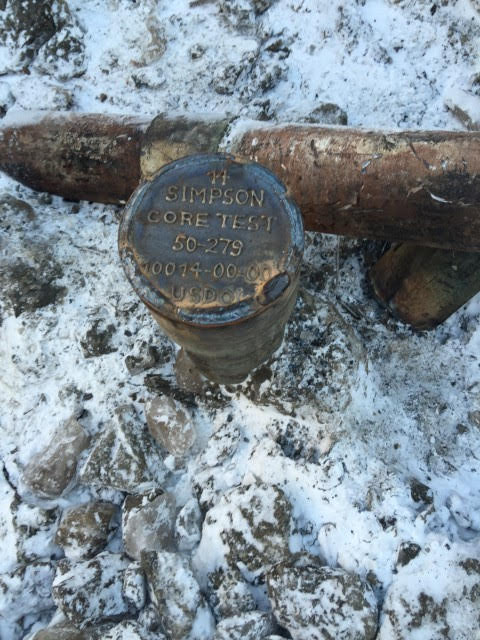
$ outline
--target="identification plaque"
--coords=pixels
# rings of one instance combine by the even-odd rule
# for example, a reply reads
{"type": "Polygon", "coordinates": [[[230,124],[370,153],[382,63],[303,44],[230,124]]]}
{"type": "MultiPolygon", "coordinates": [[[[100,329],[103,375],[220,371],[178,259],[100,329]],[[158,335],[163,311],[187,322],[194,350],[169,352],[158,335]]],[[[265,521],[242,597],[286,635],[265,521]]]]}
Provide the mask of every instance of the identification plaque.
{"type": "Polygon", "coordinates": [[[242,162],[227,154],[204,154],[184,158],[167,165],[135,191],[125,209],[119,232],[119,251],[126,274],[136,292],[168,335],[184,347],[199,370],[212,380],[222,383],[236,383],[245,378],[249,371],[268,358],[281,343],[286,322],[295,303],[303,248],[303,227],[301,215],[279,180],[260,164],[242,162]]]}

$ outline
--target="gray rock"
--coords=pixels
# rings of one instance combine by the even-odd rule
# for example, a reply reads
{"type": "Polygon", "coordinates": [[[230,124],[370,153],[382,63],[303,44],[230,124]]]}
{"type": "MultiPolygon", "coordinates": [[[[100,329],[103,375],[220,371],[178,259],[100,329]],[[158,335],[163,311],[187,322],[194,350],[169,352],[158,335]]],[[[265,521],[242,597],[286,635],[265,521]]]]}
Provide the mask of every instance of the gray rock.
{"type": "Polygon", "coordinates": [[[0,118],[3,118],[6,114],[8,110],[14,103],[15,99],[12,93],[11,93],[9,85],[5,82],[0,82],[0,118]]]}
{"type": "Polygon", "coordinates": [[[242,66],[234,64],[227,64],[222,66],[217,67],[213,75],[212,84],[216,93],[223,95],[233,95],[237,80],[242,70],[242,66]]]}
{"type": "Polygon", "coordinates": [[[196,43],[190,47],[189,52],[190,56],[193,60],[201,58],[204,54],[206,50],[204,46],[203,47],[200,43],[196,43]]]}
{"type": "Polygon", "coordinates": [[[233,455],[236,450],[240,440],[240,430],[235,426],[227,422],[219,427],[210,437],[206,446],[200,457],[199,463],[208,467],[217,466],[233,455]]]}
{"type": "Polygon", "coordinates": [[[47,562],[33,562],[8,573],[0,574],[0,620],[17,621],[34,611],[37,615],[54,607],[51,590],[55,572],[53,565],[47,562]]]}
{"type": "Polygon", "coordinates": [[[81,31],[66,2],[62,0],[53,3],[47,0],[5,0],[0,5],[0,44],[4,48],[2,59],[3,63],[0,67],[0,73],[24,70],[34,61],[37,70],[65,79],[80,75],[84,72],[84,51],[81,31]]]}
{"type": "Polygon", "coordinates": [[[118,408],[115,412],[115,418],[99,436],[92,451],[81,470],[79,475],[80,483],[85,484],[106,487],[130,493],[140,493],[162,484],[165,479],[167,471],[158,453],[142,424],[139,420],[133,407],[129,405],[125,405],[118,408]]]}
{"type": "MultiPolygon", "coordinates": [[[[63,271],[60,265],[54,260],[49,251],[42,245],[37,247],[33,244],[30,263],[21,258],[11,263],[2,265],[0,272],[0,282],[5,296],[9,301],[16,317],[26,312],[30,312],[60,302],[68,289],[54,282],[63,276],[63,271]]],[[[13,210],[24,209],[25,205],[10,198],[8,204],[13,210]]]]}
{"type": "Polygon", "coordinates": [[[53,598],[56,604],[65,616],[72,622],[82,628],[88,625],[93,625],[106,621],[119,619],[129,611],[128,604],[122,596],[122,586],[125,572],[130,562],[125,555],[103,552],[91,560],[74,563],[68,560],[62,560],[58,565],[52,589],[53,598]]]}
{"type": "Polygon", "coordinates": [[[35,634],[28,638],[28,640],[88,640],[84,632],[80,630],[73,625],[68,623],[59,623],[36,632],[35,634]]]}
{"type": "Polygon", "coordinates": [[[313,123],[333,125],[348,125],[348,118],[346,112],[336,104],[332,103],[322,103],[316,107],[309,115],[299,120],[309,123],[313,123]]]}
{"type": "Polygon", "coordinates": [[[206,640],[211,637],[214,625],[212,615],[201,594],[199,586],[193,574],[187,559],[177,554],[168,552],[147,551],[142,553],[142,565],[148,580],[150,598],[159,612],[162,624],[168,637],[174,640],[206,640]]]}
{"type": "Polygon", "coordinates": [[[156,632],[150,632],[137,621],[131,620],[123,620],[101,636],[101,640],[167,640],[163,634],[156,632]]]}
{"type": "MultiPolygon", "coordinates": [[[[12,563],[26,563],[43,558],[53,557],[60,551],[54,543],[55,532],[58,524],[59,514],[59,509],[44,509],[24,502],[16,495],[10,504],[11,520],[15,533],[16,558],[11,558],[12,563]]],[[[8,535],[7,531],[0,525],[0,535],[8,535]]],[[[6,513],[2,519],[2,524],[6,523],[6,513]]]]}
{"type": "Polygon", "coordinates": [[[275,623],[271,614],[258,611],[252,611],[250,612],[233,616],[220,621],[217,626],[214,640],[258,640],[275,631],[276,627],[275,623]]]}
{"type": "Polygon", "coordinates": [[[86,333],[84,337],[79,341],[85,358],[90,358],[102,356],[111,353],[116,352],[117,348],[112,344],[112,338],[115,333],[115,326],[112,324],[107,324],[100,319],[96,319],[86,333]]]}
{"type": "Polygon", "coordinates": [[[138,618],[138,622],[148,631],[157,631],[161,629],[161,621],[159,612],[153,604],[149,602],[140,612],[138,618]]]}
{"type": "Polygon", "coordinates": [[[194,549],[200,541],[201,535],[202,515],[197,500],[193,497],[185,504],[179,512],[175,524],[175,537],[179,551],[190,551],[194,549]]]}
{"type": "Polygon", "coordinates": [[[238,569],[229,568],[225,570],[219,569],[213,572],[209,575],[208,586],[208,595],[209,603],[217,619],[228,618],[243,613],[253,611],[257,608],[255,600],[252,594],[238,569]]]}
{"type": "Polygon", "coordinates": [[[74,560],[91,558],[104,549],[108,541],[118,524],[115,517],[118,511],[117,507],[113,504],[105,502],[93,502],[70,508],[64,512],[55,539],[56,543],[63,548],[67,558],[74,560]]]}
{"type": "Polygon", "coordinates": [[[145,577],[139,562],[132,562],[125,571],[124,575],[122,591],[124,599],[131,605],[133,609],[140,610],[145,606],[146,600],[146,588],[145,577]]]}
{"type": "Polygon", "coordinates": [[[122,524],[122,533],[125,550],[132,558],[140,560],[142,551],[151,551],[172,550],[174,546],[174,527],[176,511],[175,499],[172,494],[155,490],[143,495],[133,496],[128,496],[125,500],[123,507],[122,524]]]}
{"type": "Polygon", "coordinates": [[[468,547],[449,542],[434,541],[425,545],[419,553],[404,567],[399,567],[387,592],[381,615],[378,640],[385,640],[409,638],[427,638],[431,640],[440,640],[444,638],[459,640],[472,640],[472,629],[477,629],[480,617],[480,562],[477,558],[468,556],[468,547]]]}
{"type": "Polygon", "coordinates": [[[176,400],[167,396],[159,396],[154,398],[146,404],[146,418],[149,430],[153,438],[160,444],[170,453],[175,456],[183,456],[193,445],[196,439],[196,432],[190,412],[176,400]]]}
{"type": "Polygon", "coordinates": [[[289,543],[291,506],[281,489],[276,486],[260,483],[234,488],[224,494],[217,505],[208,511],[204,521],[202,539],[195,555],[195,564],[203,575],[211,573],[216,567],[209,564],[208,560],[212,546],[224,550],[224,558],[227,565],[233,568],[242,565],[241,569],[247,579],[251,579],[264,573],[275,564],[289,557],[289,543]]]}
{"type": "Polygon", "coordinates": [[[137,375],[155,366],[159,356],[157,349],[144,343],[143,342],[142,349],[125,357],[125,363],[128,370],[131,375],[137,375]]]}
{"type": "Polygon", "coordinates": [[[313,563],[309,566],[302,562],[300,566],[293,566],[286,563],[282,563],[273,568],[267,575],[268,594],[271,602],[274,615],[278,622],[290,632],[295,640],[371,640],[377,635],[377,604],[372,590],[356,575],[348,573],[342,570],[319,566],[313,563]]]}
{"type": "MultiPolygon", "coordinates": [[[[36,75],[24,78],[21,82],[13,88],[13,91],[16,102],[16,106],[26,110],[67,110],[71,109],[74,103],[73,95],[71,91],[64,87],[54,83],[46,81],[36,75]],[[31,99],[32,93],[38,93],[39,96],[37,101],[33,104],[31,99]]],[[[51,297],[55,296],[54,301],[62,299],[63,295],[67,290],[65,287],[57,287],[48,281],[48,271],[44,274],[31,274],[26,271],[30,279],[37,290],[42,287],[48,292],[51,297]]],[[[26,288],[24,283],[23,290],[26,288]]]]}
{"type": "Polygon", "coordinates": [[[71,418],[55,431],[48,445],[31,459],[24,470],[23,477],[24,482],[33,492],[42,497],[56,498],[63,494],[72,485],[76,470],[77,462],[80,455],[89,445],[89,438],[82,427],[75,419],[71,418]]]}

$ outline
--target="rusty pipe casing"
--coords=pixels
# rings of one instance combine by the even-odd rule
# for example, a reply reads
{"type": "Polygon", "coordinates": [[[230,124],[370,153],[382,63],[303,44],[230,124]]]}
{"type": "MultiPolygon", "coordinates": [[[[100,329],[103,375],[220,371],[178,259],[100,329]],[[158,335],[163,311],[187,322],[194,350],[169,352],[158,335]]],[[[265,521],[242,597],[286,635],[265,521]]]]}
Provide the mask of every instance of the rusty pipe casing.
{"type": "Polygon", "coordinates": [[[31,187],[71,198],[107,202],[124,202],[136,186],[141,174],[148,177],[149,169],[190,154],[223,151],[261,163],[281,179],[301,210],[306,230],[365,237],[373,237],[428,246],[480,252],[480,132],[415,131],[411,132],[381,132],[310,125],[269,125],[216,119],[159,116],[152,121],[88,114],[62,116],[47,116],[33,123],[8,124],[0,130],[0,169],[31,187]]]}

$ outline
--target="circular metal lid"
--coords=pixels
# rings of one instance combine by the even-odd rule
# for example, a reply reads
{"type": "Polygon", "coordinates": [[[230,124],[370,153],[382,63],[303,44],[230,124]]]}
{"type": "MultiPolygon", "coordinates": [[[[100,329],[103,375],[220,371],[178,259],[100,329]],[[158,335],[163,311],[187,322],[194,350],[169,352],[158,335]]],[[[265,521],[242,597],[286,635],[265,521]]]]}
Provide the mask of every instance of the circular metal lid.
{"type": "Polygon", "coordinates": [[[258,164],[241,162],[226,154],[202,154],[184,158],[167,165],[134,192],[126,206],[119,233],[119,251],[126,274],[136,292],[147,305],[162,316],[196,325],[215,326],[237,322],[257,314],[281,296],[297,278],[303,251],[303,222],[297,207],[287,196],[285,186],[269,171],[258,164]]]}

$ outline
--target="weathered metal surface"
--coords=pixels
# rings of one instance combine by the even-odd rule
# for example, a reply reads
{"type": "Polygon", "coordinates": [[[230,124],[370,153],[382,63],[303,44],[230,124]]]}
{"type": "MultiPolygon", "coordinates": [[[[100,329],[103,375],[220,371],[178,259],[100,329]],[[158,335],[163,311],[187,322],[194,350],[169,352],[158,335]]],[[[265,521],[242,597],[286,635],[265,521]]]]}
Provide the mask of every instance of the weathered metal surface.
{"type": "Polygon", "coordinates": [[[126,273],[133,287],[168,334],[184,346],[199,369],[209,377],[219,382],[239,382],[253,368],[266,359],[280,345],[286,320],[295,302],[303,244],[302,219],[294,204],[286,197],[285,188],[271,173],[257,164],[237,162],[232,156],[221,154],[203,154],[182,159],[167,166],[137,190],[127,205],[119,231],[119,250],[126,273]]]}
{"type": "Polygon", "coordinates": [[[216,153],[230,121],[226,119],[207,119],[189,118],[181,116],[172,118],[159,115],[152,121],[147,130],[143,141],[140,160],[142,178],[147,179],[157,173],[161,167],[179,158],[200,153],[216,153]]]}
{"type": "Polygon", "coordinates": [[[125,202],[136,187],[140,179],[139,157],[143,139],[149,120],[94,114],[50,114],[29,123],[13,124],[0,130],[0,169],[31,188],[59,195],[72,200],[87,200],[108,203],[125,202]]]}
{"type": "Polygon", "coordinates": [[[327,129],[314,126],[279,126],[253,130],[246,133],[235,147],[234,152],[266,165],[283,180],[302,211],[306,229],[321,232],[363,237],[375,237],[430,246],[480,251],[480,134],[476,132],[414,132],[388,133],[343,129],[327,129]]]}
{"type": "Polygon", "coordinates": [[[479,253],[449,251],[406,244],[402,244],[388,250],[371,270],[370,277],[376,297],[382,305],[386,306],[398,318],[419,330],[432,329],[445,320],[480,290],[480,257],[479,253]]]}

